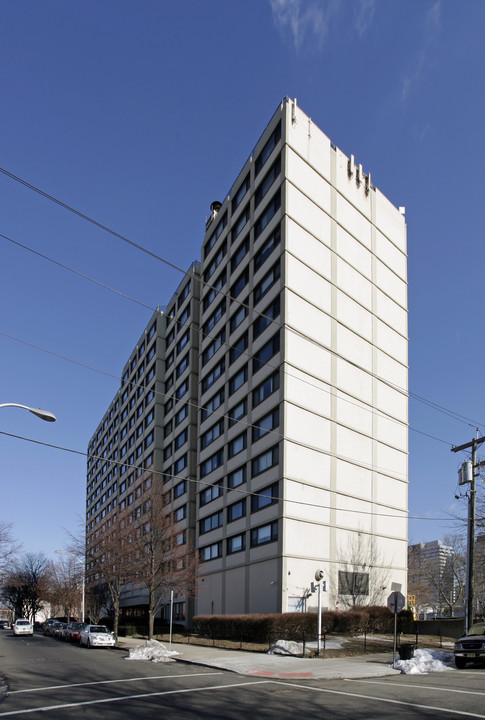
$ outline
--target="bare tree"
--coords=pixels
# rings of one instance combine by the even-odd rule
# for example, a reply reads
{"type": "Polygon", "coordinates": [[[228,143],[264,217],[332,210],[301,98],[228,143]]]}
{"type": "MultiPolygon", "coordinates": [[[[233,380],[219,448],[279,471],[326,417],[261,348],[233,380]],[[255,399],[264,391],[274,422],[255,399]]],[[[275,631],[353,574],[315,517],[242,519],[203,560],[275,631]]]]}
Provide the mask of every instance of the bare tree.
{"type": "Polygon", "coordinates": [[[70,556],[61,558],[55,563],[51,563],[51,575],[49,591],[49,599],[51,604],[62,610],[62,614],[66,615],[68,621],[74,612],[80,617],[80,611],[82,599],[82,593],[81,591],[83,579],[82,577],[83,573],[80,564],[70,556]]]}
{"type": "Polygon", "coordinates": [[[50,564],[47,558],[41,553],[27,553],[21,557],[12,570],[4,580],[2,591],[2,596],[7,605],[13,610],[17,617],[21,616],[29,618],[34,622],[37,612],[42,609],[43,602],[48,598],[50,582],[50,564]]]}
{"type": "Polygon", "coordinates": [[[129,513],[125,510],[113,515],[101,528],[95,543],[89,547],[86,556],[95,579],[90,585],[90,590],[97,585],[104,584],[108,591],[113,611],[113,632],[117,638],[118,633],[120,606],[120,598],[122,591],[134,581],[137,573],[132,543],[132,531],[129,513]]]}
{"type": "Polygon", "coordinates": [[[20,544],[15,542],[12,535],[13,524],[0,521],[0,579],[2,578],[11,571],[15,560],[21,548],[20,544]]]}
{"type": "Polygon", "coordinates": [[[144,512],[140,521],[132,530],[131,540],[136,568],[136,586],[147,591],[148,599],[149,629],[149,639],[153,638],[155,615],[170,601],[171,591],[176,596],[189,597],[194,594],[198,563],[197,555],[187,538],[186,531],[178,529],[171,512],[163,505],[162,494],[154,492],[149,500],[145,503],[144,512]]]}
{"type": "Polygon", "coordinates": [[[361,606],[383,605],[386,597],[385,591],[389,583],[389,570],[384,561],[382,554],[376,547],[375,538],[363,532],[349,536],[347,548],[340,551],[338,577],[334,579],[334,585],[338,590],[338,600],[341,607],[346,608],[361,606]]]}

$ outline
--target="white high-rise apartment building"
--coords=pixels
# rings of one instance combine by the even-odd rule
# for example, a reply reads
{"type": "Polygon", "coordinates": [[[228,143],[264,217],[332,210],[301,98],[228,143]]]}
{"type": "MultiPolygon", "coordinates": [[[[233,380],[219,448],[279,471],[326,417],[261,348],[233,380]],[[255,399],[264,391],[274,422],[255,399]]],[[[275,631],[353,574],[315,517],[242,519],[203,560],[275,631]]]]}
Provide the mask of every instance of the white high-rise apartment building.
{"type": "MultiPolygon", "coordinates": [[[[379,192],[354,158],[345,156],[291,100],[284,99],[276,111],[223,202],[213,204],[204,239],[200,267],[195,264],[168,305],[168,312],[155,318],[158,329],[156,379],[160,393],[154,431],[155,469],[162,472],[166,505],[200,554],[200,575],[193,609],[180,599],[180,615],[267,612],[303,609],[316,605],[316,596],[308,597],[316,570],[323,570],[326,583],[322,604],[331,609],[355,604],[385,604],[391,582],[399,582],[406,593],[407,553],[407,456],[408,448],[406,223],[402,213],[379,192]]],[[[142,337],[127,365],[125,405],[146,420],[151,406],[137,401],[132,372],[150,392],[143,375],[149,363],[135,369],[142,337]]],[[[97,530],[96,490],[102,479],[93,468],[88,476],[88,537],[97,530]]],[[[110,416],[123,413],[123,385],[89,446],[94,455],[103,454],[103,429],[110,416]]],[[[127,498],[130,485],[121,490],[125,472],[116,478],[118,503],[127,498]]],[[[140,432],[140,444],[151,426],[145,424],[140,432]]],[[[139,458],[141,464],[150,446],[143,446],[139,458]]],[[[131,420],[129,408],[120,426],[131,420]]]]}

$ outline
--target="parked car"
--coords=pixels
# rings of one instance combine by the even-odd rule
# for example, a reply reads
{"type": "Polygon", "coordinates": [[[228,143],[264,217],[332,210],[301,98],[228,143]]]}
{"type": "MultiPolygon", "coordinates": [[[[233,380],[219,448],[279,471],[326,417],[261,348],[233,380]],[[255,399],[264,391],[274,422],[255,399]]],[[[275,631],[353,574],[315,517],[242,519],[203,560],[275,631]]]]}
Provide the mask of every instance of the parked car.
{"type": "Polygon", "coordinates": [[[476,662],[485,661],[485,622],[472,625],[466,634],[455,642],[454,653],[456,667],[460,669],[465,667],[468,662],[476,662]]]}
{"type": "Polygon", "coordinates": [[[46,634],[52,637],[54,637],[57,629],[63,624],[59,621],[56,621],[52,623],[47,627],[46,634]]]}
{"type": "Polygon", "coordinates": [[[59,621],[55,618],[48,618],[43,624],[43,634],[46,635],[50,634],[49,632],[52,625],[59,621]]]}
{"type": "Polygon", "coordinates": [[[8,629],[10,628],[10,624],[8,620],[1,620],[0,623],[0,629],[8,629]]]}
{"type": "Polygon", "coordinates": [[[89,648],[98,646],[107,647],[115,647],[115,635],[104,625],[93,625],[88,625],[81,630],[80,637],[80,642],[81,646],[84,645],[89,648]]]}
{"type": "Polygon", "coordinates": [[[54,623],[52,633],[54,637],[63,639],[62,638],[64,630],[67,626],[67,623],[63,622],[59,622],[55,624],[54,623]]]}
{"type": "Polygon", "coordinates": [[[79,642],[81,630],[85,627],[85,623],[79,622],[71,622],[67,625],[66,632],[66,640],[73,642],[79,642]]]}
{"type": "Polygon", "coordinates": [[[27,635],[33,636],[33,626],[31,622],[27,619],[17,619],[13,625],[13,632],[14,636],[27,635]]]}

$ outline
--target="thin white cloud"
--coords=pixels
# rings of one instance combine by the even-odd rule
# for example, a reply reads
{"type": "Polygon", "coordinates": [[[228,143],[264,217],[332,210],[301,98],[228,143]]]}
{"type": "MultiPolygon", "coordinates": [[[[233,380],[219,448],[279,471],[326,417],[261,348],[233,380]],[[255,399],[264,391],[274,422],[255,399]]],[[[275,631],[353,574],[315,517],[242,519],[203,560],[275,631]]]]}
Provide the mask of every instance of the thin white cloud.
{"type": "Polygon", "coordinates": [[[376,0],[361,0],[355,5],[354,16],[354,25],[358,35],[362,38],[365,35],[372,23],[373,18],[376,6],[376,0]]]}
{"type": "Polygon", "coordinates": [[[433,64],[433,56],[432,49],[436,38],[441,27],[441,18],[442,0],[436,0],[427,11],[424,21],[424,37],[422,47],[416,56],[415,61],[402,81],[401,94],[401,101],[405,103],[413,89],[417,86],[422,77],[424,72],[433,64]]]}
{"type": "Polygon", "coordinates": [[[270,0],[271,8],[276,25],[283,31],[289,31],[295,48],[297,52],[310,35],[321,46],[328,32],[330,22],[339,10],[341,0],[328,0],[324,2],[317,0],[270,0]]]}

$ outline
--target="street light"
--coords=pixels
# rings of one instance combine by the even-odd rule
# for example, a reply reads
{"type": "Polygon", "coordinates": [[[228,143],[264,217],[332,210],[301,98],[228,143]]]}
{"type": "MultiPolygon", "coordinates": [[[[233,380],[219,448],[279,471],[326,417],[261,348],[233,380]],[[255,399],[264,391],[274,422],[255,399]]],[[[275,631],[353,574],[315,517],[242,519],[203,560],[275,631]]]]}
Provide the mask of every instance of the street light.
{"type": "Polygon", "coordinates": [[[65,554],[69,555],[79,562],[82,566],[83,571],[82,574],[82,616],[81,620],[84,624],[85,616],[85,561],[76,555],[68,551],[54,550],[58,554],[65,554]]]}
{"type": "Polygon", "coordinates": [[[56,416],[52,413],[48,411],[37,408],[32,408],[28,406],[16,403],[4,403],[0,404],[0,408],[5,407],[15,407],[22,408],[27,410],[41,419],[50,422],[56,422],[56,416]]]}

